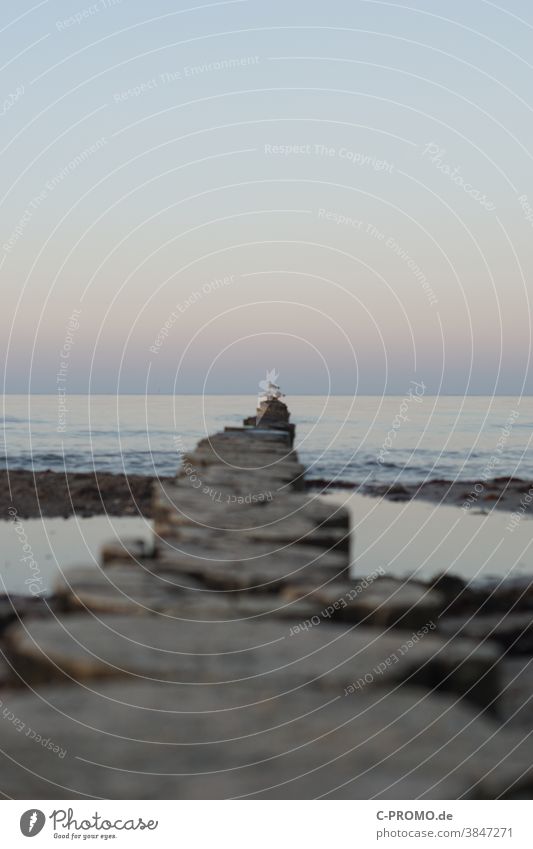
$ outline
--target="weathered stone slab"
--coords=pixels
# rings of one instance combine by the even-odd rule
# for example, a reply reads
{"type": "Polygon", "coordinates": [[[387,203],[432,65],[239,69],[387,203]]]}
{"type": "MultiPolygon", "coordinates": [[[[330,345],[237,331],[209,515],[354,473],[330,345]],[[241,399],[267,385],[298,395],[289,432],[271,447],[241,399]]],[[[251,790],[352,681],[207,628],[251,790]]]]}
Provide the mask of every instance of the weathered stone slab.
{"type": "Polygon", "coordinates": [[[170,612],[177,609],[184,610],[187,606],[194,607],[194,603],[202,596],[209,595],[214,603],[217,595],[210,593],[206,593],[198,582],[185,575],[180,582],[175,576],[157,575],[139,567],[132,568],[128,565],[108,565],[105,571],[97,570],[94,566],[69,570],[56,584],[56,596],[64,609],[76,611],[85,609],[99,612],[141,614],[147,614],[157,612],[170,612]]]}
{"type": "MultiPolygon", "coordinates": [[[[509,577],[502,580],[485,580],[476,590],[478,597],[483,596],[485,612],[493,612],[529,610],[533,610],[533,576],[529,575],[515,577],[509,577]]],[[[476,609],[481,605],[477,604],[476,609]]]]}
{"type": "Polygon", "coordinates": [[[497,713],[505,727],[520,729],[529,734],[533,731],[533,658],[524,657],[520,658],[511,658],[505,657],[500,666],[501,691],[497,704],[497,713]]]}
{"type": "Polygon", "coordinates": [[[304,601],[298,602],[285,601],[272,594],[233,593],[208,591],[197,581],[186,575],[179,577],[174,574],[152,573],[139,567],[133,569],[128,565],[111,565],[103,572],[93,567],[80,568],[71,570],[58,582],[56,590],[57,601],[62,610],[75,611],[85,610],[97,613],[116,613],[132,615],[148,615],[159,613],[189,621],[211,622],[216,621],[228,622],[267,617],[288,619],[293,625],[314,613],[312,606],[304,601]]]}
{"type": "Polygon", "coordinates": [[[262,542],[272,544],[295,543],[349,551],[350,521],[346,508],[317,498],[305,497],[292,492],[287,483],[304,471],[296,461],[296,454],[285,447],[233,433],[224,433],[202,441],[194,454],[186,457],[179,477],[172,483],[167,482],[154,487],[153,511],[155,533],[163,539],[183,539],[185,528],[202,529],[203,534],[234,532],[233,545],[238,546],[262,542]],[[227,450],[235,452],[228,459],[227,450]],[[220,460],[222,450],[226,461],[220,460]]]}
{"type": "Polygon", "coordinates": [[[45,615],[49,610],[48,602],[42,597],[28,596],[13,594],[0,596],[0,634],[11,624],[19,619],[28,616],[34,616],[45,615]]]}
{"type": "Polygon", "coordinates": [[[298,545],[269,547],[261,544],[235,546],[229,534],[219,534],[213,537],[207,536],[196,530],[188,530],[174,546],[167,542],[161,544],[157,559],[153,563],[153,570],[164,572],[168,571],[182,573],[193,576],[212,589],[241,590],[246,589],[261,592],[274,592],[296,580],[304,580],[310,586],[317,587],[346,575],[350,569],[346,555],[333,551],[324,551],[310,546],[298,545]]]}
{"type": "MultiPolygon", "coordinates": [[[[188,485],[193,489],[199,487],[195,474],[200,477],[202,483],[213,483],[217,481],[224,485],[231,481],[244,483],[253,491],[257,481],[261,479],[282,492],[293,493],[302,491],[301,478],[304,472],[304,468],[300,463],[293,461],[268,462],[250,469],[240,468],[238,463],[231,465],[214,462],[204,462],[206,458],[204,454],[190,454],[180,468],[174,482],[179,485],[188,485]]],[[[209,454],[209,459],[213,459],[209,454]]],[[[238,454],[235,459],[238,460],[238,454]]]]}
{"type": "MultiPolygon", "coordinates": [[[[328,504],[323,501],[285,493],[266,498],[256,485],[248,494],[254,501],[242,502],[232,501],[235,485],[230,482],[227,486],[219,482],[219,489],[209,494],[198,488],[192,488],[189,483],[160,485],[155,487],[153,512],[155,520],[178,525],[190,524],[219,529],[250,530],[273,525],[278,528],[281,523],[290,522],[295,524],[295,534],[308,530],[310,526],[317,526],[321,529],[338,529],[347,533],[350,525],[348,510],[341,506],[328,504]]],[[[238,498],[247,498],[245,494],[238,498]]]]}
{"type": "Polygon", "coordinates": [[[480,641],[493,640],[509,653],[516,654],[533,654],[533,619],[529,613],[506,613],[502,612],[488,615],[475,615],[460,617],[443,617],[439,624],[439,630],[445,634],[461,634],[471,639],[480,641]]]}
{"type": "Polygon", "coordinates": [[[272,550],[278,549],[291,545],[315,546],[320,549],[343,551],[348,557],[350,546],[350,538],[348,534],[339,533],[337,529],[317,528],[310,523],[296,519],[285,520],[272,524],[262,526],[241,528],[228,528],[232,520],[224,520],[224,527],[215,525],[216,517],[211,516],[207,525],[202,527],[200,523],[183,521],[180,517],[170,517],[168,521],[155,521],[153,530],[159,537],[179,544],[196,540],[206,540],[210,535],[217,539],[224,534],[228,545],[232,545],[236,551],[256,543],[268,544],[272,550]]]}
{"type": "Polygon", "coordinates": [[[0,598],[0,633],[4,631],[11,623],[17,619],[17,611],[11,601],[7,598],[0,598]]]}
{"type": "Polygon", "coordinates": [[[165,680],[187,685],[212,683],[227,691],[228,699],[232,705],[232,682],[245,680],[286,689],[302,686],[310,682],[337,694],[348,688],[383,684],[392,680],[445,688],[460,693],[486,704],[497,696],[500,687],[495,667],[497,654],[489,648],[464,640],[447,642],[430,633],[410,639],[403,631],[382,633],[377,629],[358,627],[349,629],[331,624],[292,626],[282,621],[262,622],[211,622],[208,628],[201,622],[154,616],[92,616],[73,614],[50,620],[26,620],[24,629],[17,624],[6,631],[6,650],[18,669],[31,680],[49,680],[65,674],[77,680],[122,675],[139,676],[149,680],[165,680]]]}
{"type": "Polygon", "coordinates": [[[251,472],[268,472],[280,476],[286,476],[287,483],[301,478],[304,472],[304,468],[294,453],[289,454],[283,450],[277,451],[265,450],[259,445],[254,445],[251,451],[248,446],[236,446],[226,447],[220,451],[204,446],[197,447],[194,451],[185,455],[183,459],[183,469],[189,464],[196,470],[201,471],[214,466],[219,466],[236,471],[251,472]]]}
{"type": "Polygon", "coordinates": [[[253,446],[234,444],[223,446],[215,444],[211,447],[204,445],[198,445],[194,451],[189,453],[185,457],[185,463],[189,462],[195,466],[210,466],[217,465],[235,470],[252,471],[267,470],[271,467],[298,470],[301,466],[295,453],[289,452],[283,447],[276,449],[265,446],[259,442],[253,446]]]}
{"type": "Polygon", "coordinates": [[[200,528],[184,528],[180,540],[161,540],[155,557],[160,560],[178,555],[193,556],[197,551],[200,558],[205,556],[209,559],[231,562],[252,559],[259,561],[269,561],[274,554],[294,562],[299,569],[309,564],[326,564],[335,572],[344,571],[347,567],[347,557],[343,552],[332,550],[320,550],[313,546],[306,546],[300,543],[280,543],[275,546],[243,539],[242,544],[235,546],[235,536],[232,532],[207,533],[200,528]]]}
{"type": "Polygon", "coordinates": [[[297,453],[287,443],[287,435],[283,433],[269,432],[265,430],[253,433],[245,430],[218,432],[197,442],[195,453],[213,454],[220,463],[227,463],[227,456],[232,456],[237,452],[241,454],[240,468],[253,467],[259,464],[253,462],[253,458],[262,454],[271,458],[270,462],[277,460],[286,460],[294,462],[298,461],[297,453]]]}
{"type": "Polygon", "coordinates": [[[169,484],[163,489],[168,492],[171,486],[174,487],[175,498],[185,505],[187,501],[187,495],[192,492],[194,496],[200,494],[216,503],[223,503],[231,505],[249,503],[256,503],[260,501],[271,501],[281,496],[294,492],[293,488],[288,486],[284,475],[276,475],[267,471],[247,472],[238,471],[219,466],[212,466],[206,473],[202,472],[200,477],[189,474],[181,473],[172,484],[169,484]]]}
{"type": "MultiPolygon", "coordinates": [[[[217,564],[203,568],[202,579],[205,585],[211,589],[231,591],[239,590],[257,593],[272,593],[277,591],[293,579],[291,569],[292,563],[281,557],[278,562],[258,564],[246,561],[229,564],[217,564]]],[[[332,579],[332,572],[328,569],[315,565],[307,569],[308,579],[313,581],[315,587],[322,586],[332,579]]],[[[316,609],[316,605],[307,603],[308,608],[316,609]]],[[[286,598],[285,603],[299,600],[286,598]]]]}
{"type": "Polygon", "coordinates": [[[155,540],[149,542],[142,538],[114,538],[102,546],[100,558],[103,565],[115,560],[136,562],[144,558],[154,556],[155,552],[155,540]]]}
{"type": "MultiPolygon", "coordinates": [[[[308,585],[319,587],[346,571],[346,567],[334,572],[325,559],[323,566],[319,557],[314,563],[310,560],[305,563],[281,554],[277,556],[273,554],[257,562],[253,558],[218,562],[215,557],[209,560],[186,562],[183,557],[177,558],[179,562],[178,570],[194,576],[208,588],[218,590],[246,590],[250,592],[272,593],[278,591],[289,583],[293,582],[300,575],[304,575],[308,585]]],[[[165,570],[167,565],[173,572],[176,558],[162,558],[165,565],[161,571],[165,570]]]]}
{"type": "Polygon", "coordinates": [[[274,497],[279,494],[302,492],[305,488],[303,466],[292,464],[258,469],[254,471],[244,471],[218,465],[203,465],[199,462],[195,465],[185,466],[174,481],[176,485],[190,489],[201,489],[202,493],[207,495],[225,485],[231,478],[237,476],[240,480],[236,485],[240,494],[259,492],[271,493],[274,497]]]}
{"type": "Polygon", "coordinates": [[[290,433],[283,427],[279,429],[268,427],[248,427],[229,425],[225,425],[223,434],[235,434],[242,435],[252,441],[258,439],[262,441],[273,442],[277,444],[282,444],[290,447],[292,442],[290,433]]]}
{"type": "Polygon", "coordinates": [[[416,582],[401,581],[389,578],[378,578],[369,582],[364,579],[333,581],[316,588],[306,583],[305,576],[282,590],[283,597],[292,600],[304,599],[314,604],[316,615],[326,610],[328,617],[340,621],[362,622],[367,625],[393,626],[405,628],[419,628],[431,622],[436,622],[443,603],[443,598],[438,592],[416,582]]]}
{"type": "Polygon", "coordinates": [[[167,684],[97,682],[92,688],[46,686],[37,693],[10,694],[4,705],[24,726],[22,734],[13,721],[0,720],[0,752],[10,752],[0,782],[3,794],[12,798],[210,799],[214,798],[303,799],[319,798],[450,799],[461,797],[494,798],[506,792],[531,796],[533,785],[531,777],[513,784],[531,763],[531,748],[516,735],[500,731],[495,724],[452,699],[407,688],[393,693],[383,688],[333,700],[310,689],[281,696],[253,685],[235,685],[239,709],[228,711],[214,689],[206,697],[204,688],[185,688],[177,701],[175,687],[167,684]],[[40,738],[53,744],[48,749],[25,731],[37,729],[40,738]]]}
{"type": "MultiPolygon", "coordinates": [[[[315,587],[347,575],[349,571],[349,564],[345,554],[334,551],[322,551],[314,546],[290,545],[272,547],[257,543],[235,546],[231,534],[205,534],[199,529],[187,529],[179,540],[159,540],[156,556],[152,558],[132,559],[119,547],[111,565],[124,565],[157,575],[176,575],[175,582],[189,586],[191,577],[212,589],[246,589],[264,592],[275,592],[281,587],[300,579],[315,587]]],[[[104,562],[104,567],[109,568],[110,560],[104,562]]]]}
{"type": "Polygon", "coordinates": [[[0,691],[5,687],[11,684],[13,680],[13,674],[10,665],[5,656],[5,648],[3,644],[0,644],[0,691]]]}
{"type": "Polygon", "coordinates": [[[202,446],[218,444],[247,444],[250,446],[255,443],[275,449],[281,446],[286,448],[287,442],[287,432],[263,428],[245,429],[241,427],[236,428],[229,428],[204,438],[198,444],[202,446]]]}

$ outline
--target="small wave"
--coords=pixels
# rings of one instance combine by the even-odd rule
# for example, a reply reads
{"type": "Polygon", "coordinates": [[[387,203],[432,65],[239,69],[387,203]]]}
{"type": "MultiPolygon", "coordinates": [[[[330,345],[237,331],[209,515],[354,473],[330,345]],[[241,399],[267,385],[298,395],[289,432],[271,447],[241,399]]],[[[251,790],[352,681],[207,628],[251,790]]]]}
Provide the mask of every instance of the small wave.
{"type": "Polygon", "coordinates": [[[46,471],[89,472],[95,469],[112,473],[121,473],[151,475],[155,473],[160,474],[175,474],[179,464],[175,452],[163,451],[125,452],[107,452],[95,451],[94,453],[84,452],[70,452],[63,455],[55,452],[27,453],[10,454],[8,464],[4,462],[0,463],[0,469],[20,469],[37,472],[46,471]]]}
{"type": "MultiPolygon", "coordinates": [[[[372,468],[381,467],[386,468],[399,469],[403,468],[403,464],[395,463],[391,461],[387,461],[379,462],[379,464],[375,458],[374,459],[368,460],[361,465],[361,468],[372,468]]],[[[350,467],[355,469],[359,467],[350,467]]]]}

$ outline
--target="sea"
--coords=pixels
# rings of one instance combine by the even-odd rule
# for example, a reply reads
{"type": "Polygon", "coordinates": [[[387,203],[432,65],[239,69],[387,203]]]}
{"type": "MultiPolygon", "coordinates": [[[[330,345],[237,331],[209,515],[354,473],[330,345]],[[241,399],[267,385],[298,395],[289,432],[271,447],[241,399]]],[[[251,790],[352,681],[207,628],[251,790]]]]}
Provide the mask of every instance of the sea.
{"type": "MultiPolygon", "coordinates": [[[[290,396],[286,398],[296,430],[296,448],[310,478],[365,484],[398,482],[417,483],[430,479],[465,480],[504,476],[533,477],[533,453],[529,450],[533,426],[533,399],[502,396],[425,396],[422,386],[414,384],[405,396],[290,396]]],[[[115,395],[71,396],[60,400],[54,395],[4,395],[2,411],[2,468],[81,472],[95,469],[118,473],[162,476],[175,475],[183,451],[194,447],[198,440],[229,425],[239,425],[244,417],[253,414],[258,400],[252,395],[115,395]]]]}

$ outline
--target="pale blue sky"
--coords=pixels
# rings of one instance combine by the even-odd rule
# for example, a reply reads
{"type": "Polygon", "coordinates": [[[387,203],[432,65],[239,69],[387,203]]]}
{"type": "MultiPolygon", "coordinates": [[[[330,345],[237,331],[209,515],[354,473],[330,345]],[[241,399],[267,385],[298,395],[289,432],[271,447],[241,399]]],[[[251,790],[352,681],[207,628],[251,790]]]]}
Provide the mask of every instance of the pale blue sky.
{"type": "Polygon", "coordinates": [[[115,2],[50,2],[4,5],[1,15],[1,278],[4,306],[0,319],[7,392],[55,392],[65,340],[70,336],[64,384],[67,392],[252,392],[266,368],[276,367],[288,393],[403,393],[413,377],[424,381],[430,392],[508,394],[533,391],[529,365],[532,263],[533,10],[527,2],[360,2],[263,2],[256,0],[229,3],[115,2]],[[73,330],[68,321],[75,309],[80,311],[73,330]]]}

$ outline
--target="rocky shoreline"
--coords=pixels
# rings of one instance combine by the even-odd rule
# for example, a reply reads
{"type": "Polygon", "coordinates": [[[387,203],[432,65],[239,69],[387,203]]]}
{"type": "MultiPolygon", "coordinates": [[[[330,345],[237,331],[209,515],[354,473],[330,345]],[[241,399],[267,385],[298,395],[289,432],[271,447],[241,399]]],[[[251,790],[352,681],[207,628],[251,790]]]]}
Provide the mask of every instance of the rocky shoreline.
{"type": "Polygon", "coordinates": [[[459,481],[435,479],[415,484],[392,483],[388,484],[368,484],[362,485],[346,480],[329,480],[322,478],[309,479],[306,486],[312,491],[326,491],[334,489],[356,490],[365,495],[384,498],[394,501],[406,501],[418,499],[434,503],[451,505],[475,512],[486,512],[495,509],[529,515],[533,512],[533,482],[516,477],[498,477],[493,479],[481,480],[459,481]]]}
{"type": "MultiPolygon", "coordinates": [[[[9,506],[15,505],[19,516],[24,519],[44,517],[67,517],[75,514],[84,517],[99,515],[124,516],[140,515],[151,519],[153,486],[157,482],[172,479],[138,475],[124,475],[98,471],[87,473],[61,473],[50,471],[0,470],[0,516],[7,519],[9,506]]],[[[341,479],[310,478],[305,480],[305,489],[310,492],[326,492],[334,490],[357,491],[365,495],[396,501],[420,500],[457,506],[475,512],[487,512],[494,508],[529,516],[533,511],[533,482],[516,477],[500,477],[482,481],[466,481],[432,480],[418,484],[367,484],[363,487],[352,481],[341,479]]]]}
{"type": "Polygon", "coordinates": [[[112,516],[129,516],[142,515],[150,519],[154,478],[147,476],[114,474],[97,471],[89,473],[61,473],[49,471],[0,470],[0,517],[9,519],[9,508],[15,507],[21,519],[64,517],[75,515],[86,517],[105,514],[112,516]]]}

